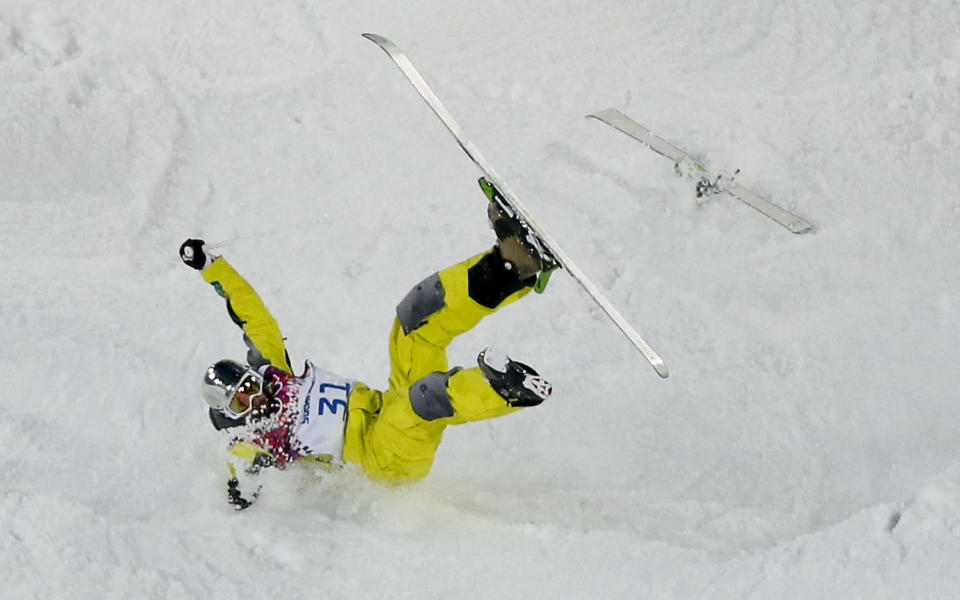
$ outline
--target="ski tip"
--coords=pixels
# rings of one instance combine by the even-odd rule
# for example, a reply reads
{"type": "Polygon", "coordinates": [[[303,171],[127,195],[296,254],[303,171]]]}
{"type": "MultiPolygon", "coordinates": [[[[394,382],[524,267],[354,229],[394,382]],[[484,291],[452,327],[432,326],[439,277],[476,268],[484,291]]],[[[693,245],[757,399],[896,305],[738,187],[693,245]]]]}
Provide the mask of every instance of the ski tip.
{"type": "Polygon", "coordinates": [[[603,121],[605,118],[615,114],[623,114],[618,109],[612,108],[607,108],[588,115],[584,118],[592,118],[603,121]]]}
{"type": "Polygon", "coordinates": [[[792,233],[799,234],[806,233],[812,231],[812,226],[807,222],[801,219],[797,219],[789,224],[787,227],[792,233]]]}
{"type": "Polygon", "coordinates": [[[366,38],[382,46],[388,44],[393,44],[390,40],[381,35],[374,33],[363,33],[362,37],[366,38]]]}

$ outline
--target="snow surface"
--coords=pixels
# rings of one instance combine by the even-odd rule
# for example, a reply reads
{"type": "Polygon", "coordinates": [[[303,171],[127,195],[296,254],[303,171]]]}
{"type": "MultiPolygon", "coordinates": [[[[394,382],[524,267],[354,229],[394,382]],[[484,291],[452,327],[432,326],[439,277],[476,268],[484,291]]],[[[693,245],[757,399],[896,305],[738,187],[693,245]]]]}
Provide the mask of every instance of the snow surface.
{"type": "Polygon", "coordinates": [[[960,238],[960,1],[803,0],[523,2],[233,1],[7,0],[0,4],[0,193],[2,366],[8,386],[0,401],[0,595],[4,598],[902,598],[960,598],[960,355],[960,238]],[[454,343],[451,361],[469,365],[484,345],[501,347],[553,379],[550,403],[504,419],[449,429],[430,477],[409,489],[384,489],[351,472],[322,477],[305,469],[268,473],[261,502],[238,514],[225,503],[222,439],[208,425],[197,387],[205,365],[245,349],[219,298],[175,256],[186,236],[232,242],[221,250],[258,289],[284,328],[292,356],[385,387],[386,339],[396,302],[421,278],[492,244],[476,170],[388,58],[360,33],[385,34],[404,48],[474,141],[538,218],[667,362],[672,377],[662,381],[572,280],[558,273],[548,290],[500,313],[454,343]],[[815,224],[814,233],[795,236],[730,196],[715,196],[698,208],[690,181],[675,177],[668,161],[585,114],[615,106],[721,171],[815,224]]]}

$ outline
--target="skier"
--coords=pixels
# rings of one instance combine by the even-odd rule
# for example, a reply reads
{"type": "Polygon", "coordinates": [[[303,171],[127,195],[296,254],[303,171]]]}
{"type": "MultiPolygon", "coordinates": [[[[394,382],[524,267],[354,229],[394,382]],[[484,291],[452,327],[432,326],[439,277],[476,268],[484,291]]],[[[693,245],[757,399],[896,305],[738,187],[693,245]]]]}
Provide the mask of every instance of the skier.
{"type": "Polygon", "coordinates": [[[205,373],[201,390],[214,428],[231,432],[230,450],[237,464],[229,463],[228,500],[237,510],[249,507],[261,491],[254,480],[264,466],[282,468],[294,462],[309,461],[330,468],[346,463],[358,464],[370,479],[390,483],[414,482],[428,475],[445,426],[498,417],[544,401],[553,387],[532,368],[490,348],[479,353],[477,368],[448,367],[446,349],[455,336],[468,330],[486,316],[528,294],[536,283],[540,292],[556,263],[506,207],[494,202],[498,192],[481,179],[489,200],[488,216],[498,238],[493,248],[425,278],[399,304],[389,340],[390,368],[388,390],[373,390],[363,383],[327,372],[306,361],[302,375],[295,375],[278,325],[254,290],[225,259],[205,251],[203,239],[188,239],[179,247],[182,262],[195,269],[226,299],[229,316],[243,331],[248,350],[245,363],[227,359],[216,362],[205,373]]]}

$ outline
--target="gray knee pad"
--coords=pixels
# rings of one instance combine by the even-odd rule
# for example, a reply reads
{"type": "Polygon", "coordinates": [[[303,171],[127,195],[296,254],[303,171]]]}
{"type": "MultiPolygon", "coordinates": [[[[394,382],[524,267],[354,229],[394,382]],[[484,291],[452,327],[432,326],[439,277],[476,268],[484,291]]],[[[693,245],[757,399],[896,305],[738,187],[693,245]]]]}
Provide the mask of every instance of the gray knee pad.
{"type": "Polygon", "coordinates": [[[408,392],[412,409],[419,417],[426,421],[453,416],[454,412],[447,389],[447,384],[451,376],[460,370],[459,367],[447,372],[433,372],[418,380],[411,385],[408,392]]]}
{"type": "Polygon", "coordinates": [[[445,304],[445,292],[438,273],[435,273],[416,285],[397,306],[397,315],[405,334],[409,335],[409,333],[424,324],[430,316],[440,310],[445,304]]]}

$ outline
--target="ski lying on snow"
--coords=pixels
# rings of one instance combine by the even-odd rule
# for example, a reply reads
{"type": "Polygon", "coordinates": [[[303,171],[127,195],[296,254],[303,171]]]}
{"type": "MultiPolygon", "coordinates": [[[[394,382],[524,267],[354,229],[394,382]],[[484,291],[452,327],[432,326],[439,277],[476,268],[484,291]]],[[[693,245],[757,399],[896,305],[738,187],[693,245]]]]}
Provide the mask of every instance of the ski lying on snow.
{"type": "Polygon", "coordinates": [[[728,193],[738,198],[753,208],[795,233],[803,233],[813,229],[808,222],[765,199],[737,183],[733,179],[714,174],[701,163],[669,142],[653,134],[647,129],[617,109],[609,108],[587,116],[594,118],[609,125],[646,145],[656,152],[674,161],[679,172],[685,172],[700,178],[697,191],[704,190],[728,193]]]}
{"type": "Polygon", "coordinates": [[[380,46],[394,62],[450,132],[467,155],[481,170],[525,223],[541,240],[563,269],[581,285],[584,289],[650,363],[659,375],[665,379],[669,373],[664,362],[559,246],[536,222],[530,213],[466,136],[461,128],[402,50],[387,38],[376,34],[367,33],[362,35],[380,46]]]}

